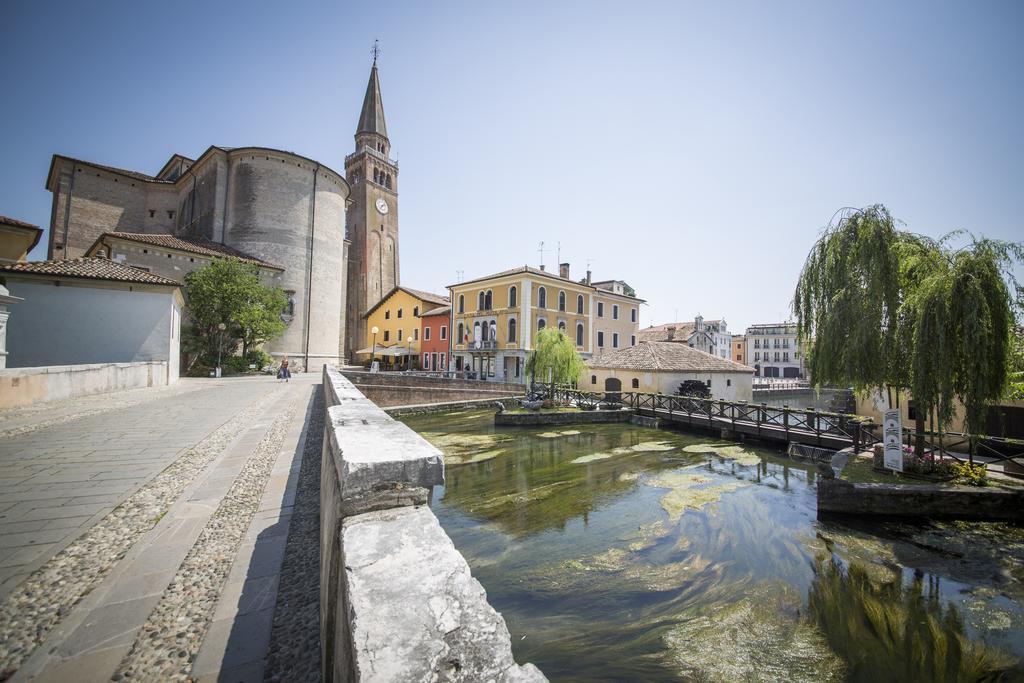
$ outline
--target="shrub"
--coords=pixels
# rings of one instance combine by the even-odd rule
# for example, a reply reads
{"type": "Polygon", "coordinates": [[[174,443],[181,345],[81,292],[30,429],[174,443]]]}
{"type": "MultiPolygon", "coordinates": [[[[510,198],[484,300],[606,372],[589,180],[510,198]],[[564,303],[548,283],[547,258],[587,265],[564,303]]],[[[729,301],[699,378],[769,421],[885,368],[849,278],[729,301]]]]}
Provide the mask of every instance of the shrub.
{"type": "Polygon", "coordinates": [[[974,465],[966,462],[964,463],[953,463],[952,470],[958,481],[973,486],[987,486],[987,470],[984,465],[974,465]]]}
{"type": "Polygon", "coordinates": [[[249,351],[246,355],[247,364],[255,364],[257,372],[263,368],[269,366],[274,365],[274,360],[272,356],[262,349],[256,349],[249,351]]]}

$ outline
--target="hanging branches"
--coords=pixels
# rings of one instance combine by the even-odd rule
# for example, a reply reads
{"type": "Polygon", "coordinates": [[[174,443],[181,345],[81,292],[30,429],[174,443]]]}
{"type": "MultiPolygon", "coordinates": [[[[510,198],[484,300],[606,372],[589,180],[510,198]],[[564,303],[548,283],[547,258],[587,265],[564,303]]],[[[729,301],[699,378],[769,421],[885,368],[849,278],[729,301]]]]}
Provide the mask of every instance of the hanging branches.
{"type": "Polygon", "coordinates": [[[1016,319],[1012,290],[1019,300],[1020,287],[1013,278],[1012,266],[1024,259],[1024,247],[1019,244],[981,238],[959,231],[936,240],[899,229],[884,205],[859,210],[842,210],[819,238],[807,258],[796,287],[793,306],[802,343],[809,348],[808,369],[815,383],[851,386],[859,391],[878,390],[898,397],[901,390],[909,388],[916,402],[919,434],[923,434],[925,416],[935,414],[940,429],[952,419],[957,404],[963,406],[968,432],[983,432],[988,404],[1002,397],[1007,390],[1016,319]],[[967,235],[969,244],[955,250],[950,243],[967,235]]]}

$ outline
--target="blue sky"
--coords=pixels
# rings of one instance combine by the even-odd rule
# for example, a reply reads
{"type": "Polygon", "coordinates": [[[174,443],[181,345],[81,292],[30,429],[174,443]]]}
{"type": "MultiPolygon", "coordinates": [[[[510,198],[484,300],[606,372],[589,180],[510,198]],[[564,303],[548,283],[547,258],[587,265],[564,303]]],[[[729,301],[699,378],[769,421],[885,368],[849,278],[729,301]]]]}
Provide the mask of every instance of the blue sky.
{"type": "Polygon", "coordinates": [[[1024,2],[771,2],[262,3],[36,2],[13,0],[0,6],[0,80],[5,86],[0,213],[47,226],[51,199],[43,184],[53,152],[154,174],[173,152],[195,157],[210,145],[258,145],[293,150],[340,170],[349,151],[368,74],[373,38],[382,40],[381,77],[389,133],[400,164],[400,228],[403,284],[440,291],[463,270],[467,278],[539,260],[538,243],[545,241],[548,268],[555,267],[555,245],[579,277],[590,259],[595,277],[626,279],[649,304],[641,309],[641,324],[724,315],[733,330],[786,317],[799,268],[819,231],[839,207],[884,203],[912,230],[938,236],[958,227],[1002,239],[1023,239],[1020,202],[1024,180],[1024,2]]]}

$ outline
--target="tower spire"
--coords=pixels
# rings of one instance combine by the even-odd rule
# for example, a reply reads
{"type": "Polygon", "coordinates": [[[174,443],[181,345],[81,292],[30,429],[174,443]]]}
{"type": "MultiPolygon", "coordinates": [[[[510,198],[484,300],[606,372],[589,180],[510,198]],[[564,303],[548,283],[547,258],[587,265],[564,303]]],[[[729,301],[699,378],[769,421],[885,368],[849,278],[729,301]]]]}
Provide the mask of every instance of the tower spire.
{"type": "Polygon", "coordinates": [[[387,133],[377,68],[377,59],[380,52],[379,41],[375,40],[373,51],[373,62],[357,128],[356,134],[366,133],[377,134],[387,139],[387,133]]]}

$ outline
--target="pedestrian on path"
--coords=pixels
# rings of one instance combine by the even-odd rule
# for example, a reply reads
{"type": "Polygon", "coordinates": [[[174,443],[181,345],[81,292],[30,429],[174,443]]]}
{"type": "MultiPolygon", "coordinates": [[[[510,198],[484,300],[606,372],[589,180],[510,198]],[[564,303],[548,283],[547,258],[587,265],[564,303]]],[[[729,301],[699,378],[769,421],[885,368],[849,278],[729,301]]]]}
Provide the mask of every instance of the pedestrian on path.
{"type": "Polygon", "coordinates": [[[289,361],[286,355],[282,361],[278,373],[278,380],[284,379],[287,383],[290,378],[291,374],[289,368],[289,361]]]}

